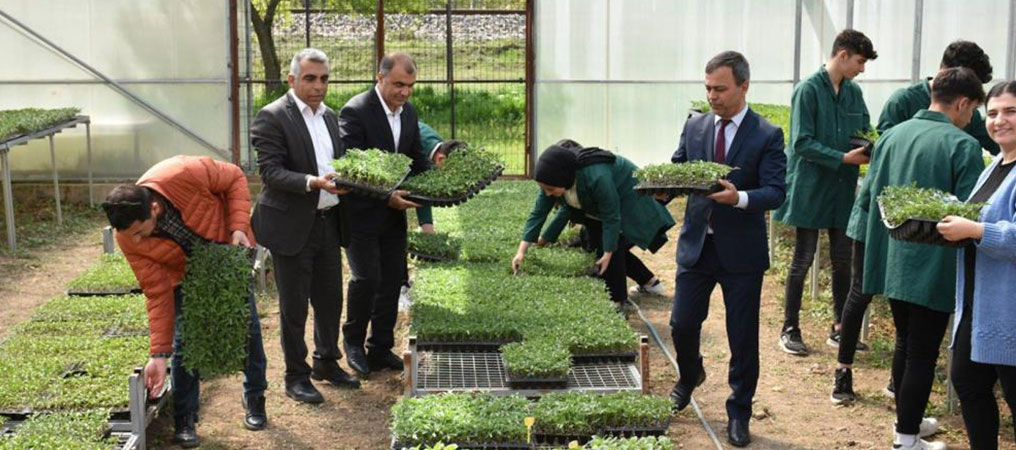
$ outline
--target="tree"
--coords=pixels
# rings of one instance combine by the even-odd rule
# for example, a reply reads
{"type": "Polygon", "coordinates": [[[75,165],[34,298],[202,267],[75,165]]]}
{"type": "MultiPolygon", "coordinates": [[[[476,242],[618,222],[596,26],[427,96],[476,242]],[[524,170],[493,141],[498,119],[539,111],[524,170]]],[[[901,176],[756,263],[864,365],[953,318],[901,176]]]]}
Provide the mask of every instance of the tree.
{"type": "MultiPolygon", "coordinates": [[[[278,8],[282,0],[251,0],[251,14],[252,26],[260,48],[266,83],[266,92],[272,92],[278,90],[281,86],[281,68],[275,46],[273,34],[273,25],[278,13],[278,8]]],[[[287,13],[288,7],[282,12],[287,13]]]]}

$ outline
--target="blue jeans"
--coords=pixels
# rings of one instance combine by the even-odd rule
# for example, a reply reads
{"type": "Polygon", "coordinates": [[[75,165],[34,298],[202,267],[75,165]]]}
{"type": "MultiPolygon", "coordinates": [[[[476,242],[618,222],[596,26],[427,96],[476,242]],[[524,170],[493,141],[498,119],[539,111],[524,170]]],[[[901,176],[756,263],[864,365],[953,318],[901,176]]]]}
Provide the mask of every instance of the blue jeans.
{"type": "MultiPolygon", "coordinates": [[[[200,377],[198,373],[190,373],[184,366],[182,357],[184,346],[179,333],[179,325],[182,319],[182,296],[181,291],[179,287],[174,290],[175,312],[176,310],[173,345],[174,353],[171,359],[171,371],[173,395],[174,415],[178,419],[183,418],[191,414],[197,414],[199,410],[199,381],[200,377]]],[[[266,370],[267,362],[263,346],[260,323],[255,303],[252,289],[248,300],[250,312],[250,321],[248,334],[247,355],[244,371],[244,391],[247,396],[263,393],[267,388],[266,370]]]]}

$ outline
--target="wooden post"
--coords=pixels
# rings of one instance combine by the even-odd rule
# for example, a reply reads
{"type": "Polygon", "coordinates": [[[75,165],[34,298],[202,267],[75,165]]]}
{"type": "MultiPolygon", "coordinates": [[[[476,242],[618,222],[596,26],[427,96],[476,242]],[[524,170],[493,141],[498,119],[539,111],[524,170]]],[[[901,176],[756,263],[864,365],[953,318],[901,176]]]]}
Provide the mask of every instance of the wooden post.
{"type": "Polygon", "coordinates": [[[649,381],[650,367],[648,354],[649,348],[649,341],[648,336],[642,334],[640,341],[640,347],[639,351],[640,355],[640,366],[642,389],[642,394],[649,394],[650,390],[649,381]]]}

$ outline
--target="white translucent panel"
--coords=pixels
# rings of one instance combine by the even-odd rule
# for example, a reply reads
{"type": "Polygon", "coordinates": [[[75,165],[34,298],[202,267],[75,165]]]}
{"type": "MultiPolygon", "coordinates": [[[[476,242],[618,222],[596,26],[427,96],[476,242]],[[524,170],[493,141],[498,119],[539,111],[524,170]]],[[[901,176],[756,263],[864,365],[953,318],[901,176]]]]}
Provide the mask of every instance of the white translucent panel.
{"type": "MultiPolygon", "coordinates": [[[[866,71],[858,77],[858,82],[867,79],[886,79],[909,80],[911,75],[914,37],[913,33],[915,0],[855,0],[854,28],[866,34],[872,41],[874,47],[879,57],[866,65],[866,71]]],[[[925,37],[934,32],[928,29],[925,21],[924,32],[925,37]]],[[[831,51],[831,41],[829,47],[831,51]]]]}
{"type": "Polygon", "coordinates": [[[607,85],[600,83],[538,83],[535,88],[537,122],[535,132],[535,142],[533,148],[534,158],[546,147],[563,138],[569,138],[589,146],[603,145],[607,138],[607,109],[608,97],[607,85]]]}
{"type": "MultiPolygon", "coordinates": [[[[78,106],[92,119],[92,165],[95,176],[102,178],[135,178],[157,161],[176,154],[206,155],[224,159],[221,155],[208,149],[109,88],[101,85],[20,86],[16,85],[0,85],[0,110],[27,105],[43,107],[78,106]]],[[[164,108],[165,112],[220,149],[228,148],[228,105],[223,86],[194,84],[190,85],[131,85],[137,94],[164,108]]],[[[56,134],[57,165],[62,179],[83,178],[88,174],[84,125],[56,134]]],[[[50,177],[51,169],[48,140],[42,139],[12,149],[10,156],[14,179],[33,179],[50,177]]]]}
{"type": "Polygon", "coordinates": [[[1006,55],[1006,36],[1008,24],[1008,12],[1009,2],[994,0],[965,0],[961,2],[938,0],[926,0],[924,6],[924,15],[921,58],[921,76],[933,76],[939,67],[943,53],[948,44],[959,39],[976,42],[989,56],[994,69],[994,77],[997,82],[1005,79],[1006,55]]]}
{"type": "MultiPolygon", "coordinates": [[[[66,51],[113,79],[227,78],[227,37],[228,14],[226,1],[196,0],[175,0],[170,2],[158,0],[13,0],[4,2],[4,11],[66,51]]],[[[0,80],[76,79],[93,79],[89,74],[5,24],[0,29],[0,48],[8,61],[31,61],[31,64],[7,64],[0,68],[0,80]]]]}
{"type": "Polygon", "coordinates": [[[607,36],[605,32],[607,21],[606,0],[555,0],[535,2],[535,25],[536,52],[538,59],[536,66],[536,80],[555,79],[586,79],[599,80],[607,77],[606,64],[606,50],[607,36]]]}
{"type": "Polygon", "coordinates": [[[802,20],[801,61],[801,79],[806,78],[824,64],[829,58],[834,40],[838,33],[846,27],[847,21],[847,2],[840,0],[825,0],[821,1],[803,1],[802,20]]]}
{"type": "Polygon", "coordinates": [[[871,125],[876,126],[882,110],[886,102],[895,91],[910,86],[910,82],[887,82],[879,81],[867,82],[860,78],[858,81],[863,93],[863,97],[868,108],[871,119],[871,125]]]}

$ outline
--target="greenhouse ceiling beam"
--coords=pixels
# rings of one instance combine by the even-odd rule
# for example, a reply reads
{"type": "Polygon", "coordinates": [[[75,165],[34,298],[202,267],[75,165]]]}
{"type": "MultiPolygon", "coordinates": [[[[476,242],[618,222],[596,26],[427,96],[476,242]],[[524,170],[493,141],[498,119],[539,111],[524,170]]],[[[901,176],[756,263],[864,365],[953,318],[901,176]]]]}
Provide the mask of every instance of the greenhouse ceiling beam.
{"type": "MultiPolygon", "coordinates": [[[[189,79],[127,79],[113,80],[117,83],[122,85],[133,84],[208,84],[218,85],[228,83],[227,79],[205,78],[191,78],[189,79]]],[[[103,80],[91,79],[47,79],[43,80],[0,80],[0,85],[53,85],[57,84],[82,85],[103,85],[110,84],[103,80]]]]}
{"type": "Polygon", "coordinates": [[[912,61],[911,82],[916,82],[921,76],[920,72],[922,43],[923,20],[924,16],[923,0],[915,0],[915,7],[913,33],[913,48],[912,61]]]}
{"type": "Polygon", "coordinates": [[[71,61],[82,69],[105,82],[110,88],[126,97],[147,111],[193,140],[222,157],[231,160],[232,156],[229,152],[224,151],[202,137],[158,108],[138,96],[117,82],[54,43],[30,27],[22,23],[0,8],[0,16],[15,28],[39,41],[46,47],[71,61]]]}

